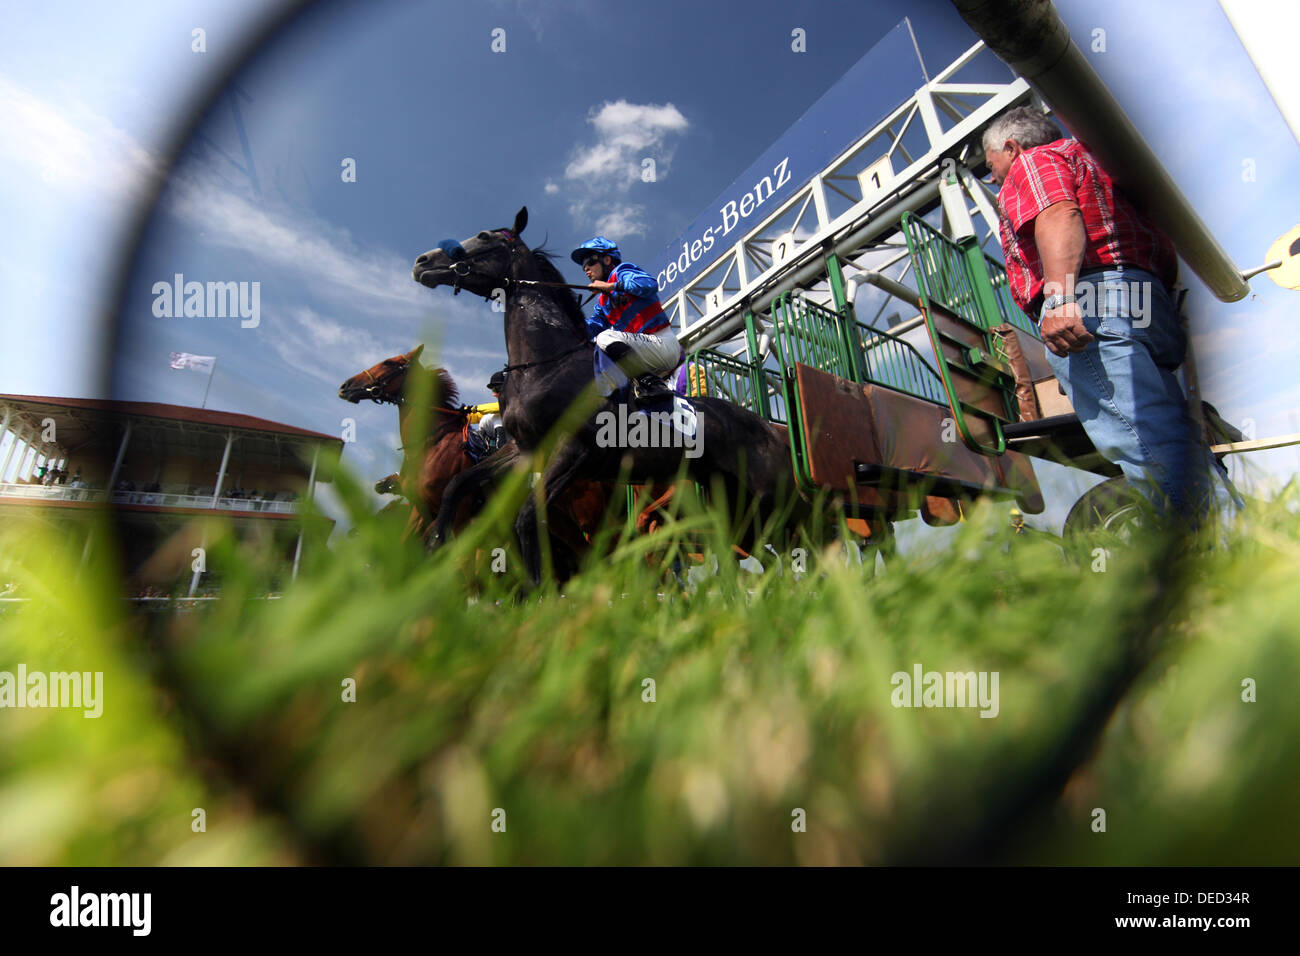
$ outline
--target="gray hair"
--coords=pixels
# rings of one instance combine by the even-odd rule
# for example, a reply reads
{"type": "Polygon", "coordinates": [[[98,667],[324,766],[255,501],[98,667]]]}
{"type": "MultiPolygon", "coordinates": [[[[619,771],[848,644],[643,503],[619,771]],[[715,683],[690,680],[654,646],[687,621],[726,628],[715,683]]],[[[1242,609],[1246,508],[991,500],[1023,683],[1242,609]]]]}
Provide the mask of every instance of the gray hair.
{"type": "Polygon", "coordinates": [[[1033,106],[1021,106],[1006,111],[990,122],[983,132],[982,144],[986,154],[992,149],[1000,150],[1008,140],[1014,140],[1027,149],[1048,144],[1062,138],[1062,134],[1056,124],[1033,106]]]}

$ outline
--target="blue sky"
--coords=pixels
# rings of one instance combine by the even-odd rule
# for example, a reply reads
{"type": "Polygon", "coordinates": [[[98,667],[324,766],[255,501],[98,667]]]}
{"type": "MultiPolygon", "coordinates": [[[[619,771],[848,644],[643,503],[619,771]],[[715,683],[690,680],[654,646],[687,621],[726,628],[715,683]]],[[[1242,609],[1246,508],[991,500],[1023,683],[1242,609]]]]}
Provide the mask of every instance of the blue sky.
{"type": "MultiPolygon", "coordinates": [[[[345,376],[426,340],[472,400],[486,399],[486,377],[505,361],[500,319],[479,299],[422,289],[410,280],[411,261],[442,238],[508,224],[521,203],[531,210],[525,239],[563,252],[597,231],[619,239],[629,259],[646,265],[874,43],[907,14],[932,73],[975,39],[946,2],[623,4],[502,0],[484,3],[325,3],[268,46],[237,79],[253,178],[234,168],[245,159],[227,101],[217,104],[203,129],[214,148],[195,149],[173,179],[130,276],[112,392],[121,398],[199,404],[205,377],[167,368],[168,351],[218,355],[208,407],[250,413],[337,435],[343,417],[357,419],[357,440],[345,457],[367,477],[396,468],[396,417],[392,408],[344,405],[333,393],[345,376]],[[247,330],[235,319],[155,318],[151,285],[178,272],[190,279],[261,283],[261,325],[247,330]],[[646,154],[656,159],[657,181],[645,184],[628,172],[646,154]],[[806,29],[808,53],[791,53],[790,30],[806,29]],[[357,182],[341,182],[340,162],[356,159],[357,182]],[[490,50],[495,28],[505,29],[505,53],[490,50]]],[[[161,167],[163,143],[198,88],[238,50],[238,40],[266,3],[145,2],[115,7],[54,2],[14,12],[0,40],[0,128],[6,128],[0,196],[0,314],[6,345],[0,357],[0,391],[63,395],[107,394],[105,296],[127,215],[161,167]],[[207,53],[190,50],[194,27],[206,29],[207,53]]],[[[1095,28],[1105,29],[1107,50],[1088,57],[1240,267],[1258,265],[1271,242],[1299,221],[1294,183],[1300,180],[1300,149],[1214,0],[1134,3],[1058,0],[1057,7],[1084,51],[1095,28]]],[[[1258,437],[1300,430],[1300,337],[1292,326],[1297,294],[1258,277],[1247,301],[1219,304],[1185,270],[1204,392],[1231,421],[1252,420],[1258,437]]],[[[1300,452],[1285,449],[1251,456],[1252,470],[1283,479],[1300,470],[1300,452]]],[[[878,117],[865,94],[863,129],[878,117]]]]}

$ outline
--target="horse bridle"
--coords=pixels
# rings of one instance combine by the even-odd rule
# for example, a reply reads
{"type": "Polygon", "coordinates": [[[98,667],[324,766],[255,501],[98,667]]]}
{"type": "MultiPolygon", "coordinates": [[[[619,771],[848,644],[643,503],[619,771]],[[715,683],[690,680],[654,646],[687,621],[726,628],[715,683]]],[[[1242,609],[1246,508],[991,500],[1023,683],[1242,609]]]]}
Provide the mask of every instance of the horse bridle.
{"type": "MultiPolygon", "coordinates": [[[[457,277],[453,283],[453,295],[459,295],[461,280],[470,275],[470,262],[485,255],[495,252],[495,248],[482,250],[472,255],[466,252],[458,240],[446,239],[438,242],[438,248],[448,256],[451,272],[457,277]]],[[[519,237],[511,230],[505,228],[492,231],[504,235],[511,246],[519,237]]],[[[508,285],[510,281],[509,277],[500,277],[496,281],[503,285],[508,285]]],[[[484,295],[485,301],[491,301],[491,295],[484,295]]]]}
{"type": "MultiPolygon", "coordinates": [[[[495,251],[494,249],[486,250],[471,255],[465,252],[462,245],[456,240],[446,239],[438,242],[438,248],[446,254],[451,261],[451,271],[458,277],[453,286],[453,295],[458,294],[460,286],[459,280],[470,275],[469,263],[474,259],[495,251]],[[463,272],[458,266],[464,266],[463,272]]],[[[546,364],[568,356],[592,344],[590,341],[581,343],[573,348],[548,358],[532,362],[504,366],[502,371],[506,374],[546,364]]],[[[511,247],[518,240],[518,236],[510,229],[503,228],[493,231],[505,236],[511,247]]],[[[564,287],[569,288],[586,288],[562,283],[538,282],[528,282],[527,285],[564,287]]],[[[501,276],[489,281],[498,282],[502,287],[511,285],[513,280],[508,276],[501,276]]],[[[491,295],[484,296],[486,301],[491,301],[491,295]]]]}
{"type": "Polygon", "coordinates": [[[404,397],[399,394],[396,398],[385,394],[380,390],[385,388],[398,373],[406,374],[410,366],[409,360],[406,364],[390,370],[380,376],[375,376],[368,367],[363,373],[370,381],[364,390],[364,394],[371,400],[379,404],[390,403],[400,407],[404,402],[404,397]]]}

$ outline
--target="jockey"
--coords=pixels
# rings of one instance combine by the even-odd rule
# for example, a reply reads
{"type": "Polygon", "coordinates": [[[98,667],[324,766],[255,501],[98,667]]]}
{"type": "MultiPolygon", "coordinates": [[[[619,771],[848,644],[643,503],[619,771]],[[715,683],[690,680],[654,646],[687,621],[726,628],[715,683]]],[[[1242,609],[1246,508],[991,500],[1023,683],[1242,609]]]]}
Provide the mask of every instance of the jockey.
{"type": "Polygon", "coordinates": [[[487,442],[489,448],[494,449],[498,448],[508,440],[502,421],[500,413],[500,393],[504,385],[504,371],[497,370],[491,377],[487,385],[498,405],[497,411],[488,411],[478,422],[479,430],[487,442]]]}
{"type": "MultiPolygon", "coordinates": [[[[643,404],[651,404],[672,394],[663,379],[684,361],[685,354],[673,331],[659,299],[656,280],[637,266],[623,262],[617,245],[605,237],[597,236],[584,243],[571,253],[572,260],[583,268],[590,282],[588,288],[598,293],[597,305],[587,322],[597,348],[629,378],[634,380],[638,399],[643,404]]],[[[598,372],[602,394],[610,395],[622,384],[609,368],[598,372]]]]}

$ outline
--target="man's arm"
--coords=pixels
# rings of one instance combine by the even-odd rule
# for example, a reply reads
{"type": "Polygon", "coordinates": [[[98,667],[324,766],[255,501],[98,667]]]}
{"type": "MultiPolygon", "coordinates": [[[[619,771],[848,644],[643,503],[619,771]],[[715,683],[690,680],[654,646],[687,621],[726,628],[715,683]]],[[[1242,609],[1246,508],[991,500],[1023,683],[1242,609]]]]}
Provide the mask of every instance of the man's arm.
{"type": "Polygon", "coordinates": [[[1076,203],[1065,201],[1055,203],[1044,210],[1035,218],[1033,229],[1035,242],[1042,264],[1045,283],[1051,290],[1071,294],[1085,252],[1086,236],[1081,213],[1076,203]]]}
{"type": "MultiPolygon", "coordinates": [[[[1070,200],[1051,204],[1034,218],[1032,226],[1034,239],[1042,264],[1046,294],[1054,292],[1072,294],[1086,248],[1086,234],[1078,205],[1070,200]]],[[[1043,314],[1040,324],[1040,333],[1046,345],[1058,356],[1082,350],[1094,338],[1086,329],[1076,303],[1070,302],[1043,314]]]]}
{"type": "Polygon", "coordinates": [[[623,264],[619,266],[616,282],[612,282],[596,280],[589,283],[588,288],[594,291],[627,294],[637,297],[648,297],[658,294],[657,281],[642,270],[623,264]]]}
{"type": "Polygon", "coordinates": [[[658,290],[657,281],[641,269],[624,265],[619,271],[617,284],[618,290],[639,297],[645,297],[657,294],[658,290]]]}

